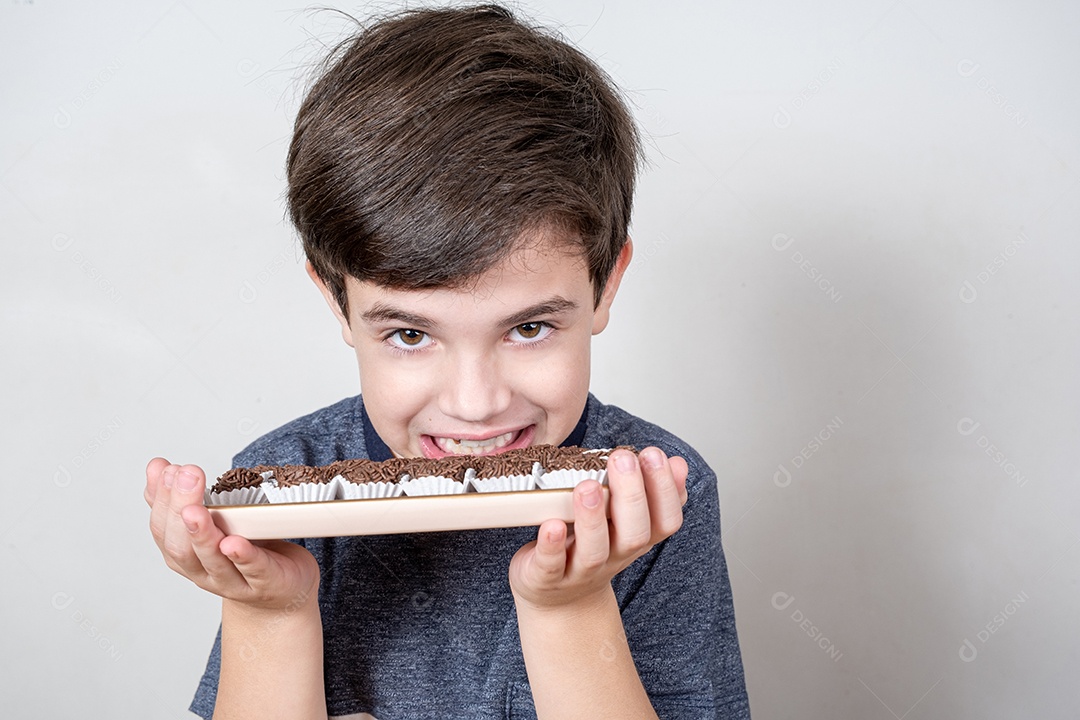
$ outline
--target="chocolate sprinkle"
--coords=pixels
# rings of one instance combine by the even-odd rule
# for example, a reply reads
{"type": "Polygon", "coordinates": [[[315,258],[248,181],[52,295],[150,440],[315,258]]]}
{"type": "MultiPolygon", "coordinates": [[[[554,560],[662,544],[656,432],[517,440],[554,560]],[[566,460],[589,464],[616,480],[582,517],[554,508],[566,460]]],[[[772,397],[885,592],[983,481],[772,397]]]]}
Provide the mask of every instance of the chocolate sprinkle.
{"type": "Polygon", "coordinates": [[[342,460],[320,467],[296,465],[274,466],[261,465],[250,468],[235,468],[221,475],[211,492],[219,493],[234,489],[258,486],[263,480],[261,472],[272,471],[277,484],[284,487],[307,483],[327,483],[339,474],[352,483],[383,482],[397,483],[404,477],[444,476],[459,482],[463,481],[468,470],[472,469],[478,478],[533,474],[534,463],[540,463],[543,471],[570,469],[589,470],[604,470],[609,456],[614,449],[625,449],[636,453],[635,447],[625,446],[599,451],[588,451],[579,447],[561,447],[550,445],[537,445],[485,456],[458,455],[439,459],[413,458],[395,458],[380,462],[363,459],[342,460]]]}
{"type": "Polygon", "coordinates": [[[274,479],[280,487],[290,487],[305,483],[327,483],[331,478],[324,477],[325,473],[320,468],[298,465],[288,465],[274,469],[274,479]]]}
{"type": "Polygon", "coordinates": [[[253,469],[245,468],[235,468],[228,471],[219,477],[212,489],[212,493],[220,493],[238,489],[257,487],[262,483],[263,479],[261,475],[253,469]]]}

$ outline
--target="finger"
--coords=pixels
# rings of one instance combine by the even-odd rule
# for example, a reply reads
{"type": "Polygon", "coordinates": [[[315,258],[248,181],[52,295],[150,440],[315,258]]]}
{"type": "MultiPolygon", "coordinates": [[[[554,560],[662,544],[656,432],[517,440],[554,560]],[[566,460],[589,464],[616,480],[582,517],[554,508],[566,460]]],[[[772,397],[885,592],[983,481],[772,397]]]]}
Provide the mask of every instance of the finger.
{"type": "Polygon", "coordinates": [[[148,505],[152,508],[154,503],[154,498],[161,483],[162,478],[161,476],[162,470],[170,464],[165,458],[155,457],[148,464],[146,468],[146,484],[144,488],[144,498],[148,505]]]}
{"type": "Polygon", "coordinates": [[[672,468],[665,454],[655,446],[644,449],[639,456],[643,471],[647,500],[648,502],[653,544],[675,533],[682,526],[682,501],[672,468]]]}
{"type": "Polygon", "coordinates": [[[574,537],[569,561],[571,574],[587,573],[605,565],[610,554],[610,542],[608,521],[603,502],[603,493],[600,484],[594,480],[588,480],[579,484],[574,491],[574,537]]]}
{"type": "Polygon", "coordinates": [[[540,583],[555,583],[563,578],[566,570],[567,525],[561,520],[547,520],[540,526],[532,557],[532,566],[540,583]]]}
{"type": "Polygon", "coordinates": [[[160,477],[157,483],[150,519],[150,526],[152,534],[159,548],[164,552],[163,544],[171,499],[171,491],[179,466],[172,464],[162,467],[160,477]]]}
{"type": "Polygon", "coordinates": [[[270,584],[271,580],[280,569],[271,556],[269,551],[240,536],[231,535],[223,538],[219,545],[220,552],[232,562],[247,584],[253,588],[263,588],[270,584]]]}
{"type": "Polygon", "coordinates": [[[201,469],[194,465],[179,466],[172,475],[172,485],[169,487],[169,474],[166,468],[166,485],[169,489],[169,501],[164,520],[164,534],[161,546],[175,569],[198,583],[206,573],[194,549],[190,533],[181,516],[181,511],[190,504],[202,505],[205,477],[201,469]]]}
{"type": "Polygon", "coordinates": [[[649,515],[649,506],[638,458],[633,452],[618,450],[609,459],[607,476],[611,495],[611,553],[621,558],[636,557],[651,545],[652,531],[649,515]]]}
{"type": "Polygon", "coordinates": [[[685,459],[679,456],[668,458],[679,493],[681,504],[686,504],[688,497],[686,485],[689,472],[688,464],[685,459]]]}
{"type": "Polygon", "coordinates": [[[222,553],[219,546],[226,535],[215,525],[209,512],[204,506],[191,504],[182,508],[180,514],[186,528],[189,533],[193,551],[205,573],[214,584],[216,593],[223,595],[246,586],[246,580],[233,562],[222,553]]]}

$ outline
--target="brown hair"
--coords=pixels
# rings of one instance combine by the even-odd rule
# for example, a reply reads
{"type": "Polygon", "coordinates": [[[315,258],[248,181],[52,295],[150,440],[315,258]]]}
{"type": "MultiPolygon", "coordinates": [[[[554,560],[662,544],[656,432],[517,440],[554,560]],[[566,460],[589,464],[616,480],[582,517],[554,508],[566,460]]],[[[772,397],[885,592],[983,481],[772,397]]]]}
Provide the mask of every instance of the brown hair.
{"type": "Polygon", "coordinates": [[[404,290],[465,285],[515,250],[525,232],[555,228],[584,251],[597,302],[626,238],[641,147],[635,123],[608,76],[580,51],[544,31],[524,24],[503,7],[487,5],[468,8],[406,11],[371,24],[333,50],[298,112],[288,158],[288,208],[310,262],[346,311],[345,275],[404,290]]]}

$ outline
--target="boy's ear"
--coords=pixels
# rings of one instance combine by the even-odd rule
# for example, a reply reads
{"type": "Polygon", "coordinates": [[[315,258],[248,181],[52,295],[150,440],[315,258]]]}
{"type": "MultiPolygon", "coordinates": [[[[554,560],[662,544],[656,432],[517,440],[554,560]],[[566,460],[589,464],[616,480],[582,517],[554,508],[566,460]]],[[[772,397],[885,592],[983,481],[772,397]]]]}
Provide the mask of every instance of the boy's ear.
{"type": "Polygon", "coordinates": [[[601,300],[594,312],[592,334],[597,335],[606,328],[610,317],[610,308],[619,287],[622,278],[632,258],[633,252],[633,244],[629,235],[618,256],[614,267],[607,280],[601,300]]]}
{"type": "Polygon", "coordinates": [[[332,291],[327,287],[325,283],[315,270],[311,262],[307,260],[306,265],[306,270],[309,276],[318,288],[332,311],[342,327],[342,335],[344,340],[350,347],[354,347],[354,344],[348,320],[343,313],[332,291]]]}

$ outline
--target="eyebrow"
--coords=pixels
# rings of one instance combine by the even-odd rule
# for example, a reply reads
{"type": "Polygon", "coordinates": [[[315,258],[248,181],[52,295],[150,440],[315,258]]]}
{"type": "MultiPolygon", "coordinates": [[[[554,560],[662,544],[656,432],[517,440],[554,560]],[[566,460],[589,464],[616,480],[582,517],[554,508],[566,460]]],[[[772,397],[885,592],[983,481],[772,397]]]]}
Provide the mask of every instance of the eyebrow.
{"type": "Polygon", "coordinates": [[[559,296],[555,296],[503,318],[500,325],[505,327],[518,325],[540,317],[558,315],[571,312],[579,308],[578,303],[559,296]]]}
{"type": "Polygon", "coordinates": [[[370,324],[389,323],[395,323],[412,328],[436,328],[439,324],[425,316],[406,311],[389,304],[378,302],[361,314],[361,318],[370,324]]]}
{"type": "MultiPolygon", "coordinates": [[[[428,317],[402,309],[386,303],[378,302],[360,315],[362,319],[370,324],[389,323],[399,324],[412,328],[437,329],[438,323],[428,317]]],[[[579,307],[578,303],[560,296],[554,296],[505,317],[498,322],[501,327],[515,326],[543,316],[553,316],[572,312],[579,307]]]]}

